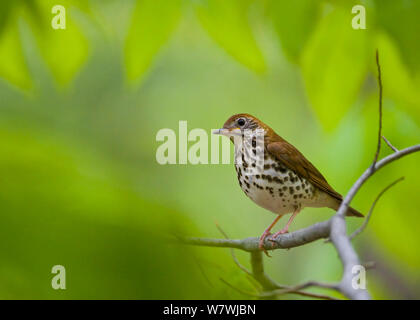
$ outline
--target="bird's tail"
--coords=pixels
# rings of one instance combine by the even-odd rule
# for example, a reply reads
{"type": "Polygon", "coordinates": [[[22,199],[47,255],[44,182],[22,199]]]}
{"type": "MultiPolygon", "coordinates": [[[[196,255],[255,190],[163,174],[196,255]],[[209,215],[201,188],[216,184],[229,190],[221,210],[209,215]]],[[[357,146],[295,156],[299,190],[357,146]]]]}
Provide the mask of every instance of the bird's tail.
{"type": "Polygon", "coordinates": [[[351,207],[349,207],[346,213],[346,217],[347,216],[364,217],[364,215],[355,209],[351,207]]]}
{"type": "MultiPolygon", "coordinates": [[[[351,207],[349,207],[346,213],[346,217],[347,216],[364,217],[364,215],[355,209],[351,207]]],[[[336,204],[332,207],[331,208],[335,210],[338,210],[341,204],[341,201],[336,201],[336,204]]]]}

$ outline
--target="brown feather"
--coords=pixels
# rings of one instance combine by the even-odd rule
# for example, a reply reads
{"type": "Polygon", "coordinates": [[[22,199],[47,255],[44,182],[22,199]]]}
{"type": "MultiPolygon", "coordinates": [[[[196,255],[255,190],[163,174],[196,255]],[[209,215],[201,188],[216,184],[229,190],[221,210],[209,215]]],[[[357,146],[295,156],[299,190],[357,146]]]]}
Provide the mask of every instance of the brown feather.
{"type": "MultiPolygon", "coordinates": [[[[269,140],[276,140],[267,143],[266,146],[268,152],[297,174],[306,179],[319,189],[337,200],[337,207],[333,209],[337,210],[342,201],[342,196],[330,186],[325,178],[315,167],[310,161],[306,159],[302,153],[298,151],[295,147],[273,132],[269,140]]],[[[349,208],[347,215],[362,217],[364,215],[352,208],[349,208]]]]}

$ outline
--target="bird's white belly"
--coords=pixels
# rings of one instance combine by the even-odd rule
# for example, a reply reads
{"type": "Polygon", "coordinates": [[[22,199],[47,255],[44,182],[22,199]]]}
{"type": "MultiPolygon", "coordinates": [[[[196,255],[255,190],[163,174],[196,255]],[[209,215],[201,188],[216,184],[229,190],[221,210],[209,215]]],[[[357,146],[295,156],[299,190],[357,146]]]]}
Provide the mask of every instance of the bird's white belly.
{"type": "Polygon", "coordinates": [[[312,206],[317,195],[315,189],[311,183],[305,179],[300,177],[290,170],[270,159],[264,161],[264,171],[260,174],[246,175],[243,166],[236,165],[240,186],[247,196],[260,206],[277,214],[282,215],[293,212],[295,209],[308,206],[312,206]]]}

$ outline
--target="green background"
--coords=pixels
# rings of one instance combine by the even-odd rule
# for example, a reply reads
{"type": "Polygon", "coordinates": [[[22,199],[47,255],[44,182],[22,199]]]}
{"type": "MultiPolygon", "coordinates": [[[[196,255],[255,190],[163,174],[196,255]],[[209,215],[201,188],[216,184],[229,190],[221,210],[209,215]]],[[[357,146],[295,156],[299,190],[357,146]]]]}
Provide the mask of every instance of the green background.
{"type": "MultiPolygon", "coordinates": [[[[376,80],[375,49],[379,49],[384,85],[384,135],[399,149],[420,142],[420,122],[420,1],[372,1],[148,0],[59,1],[66,9],[66,30],[53,30],[51,9],[57,0],[0,1],[0,299],[43,299],[83,298],[146,299],[213,299],[248,298],[224,284],[221,278],[244,290],[258,292],[246,275],[236,267],[227,249],[186,247],[172,242],[173,234],[213,237],[221,237],[215,226],[216,221],[232,239],[260,235],[275,216],[250,201],[239,188],[233,165],[159,165],[155,158],[157,146],[156,133],[164,127],[178,131],[178,121],[187,120],[189,128],[220,128],[230,115],[242,112],[251,113],[267,123],[308,157],[339,192],[345,193],[373,159],[377,139],[378,91],[376,80]],[[351,7],[362,3],[366,8],[366,30],[351,29],[351,7]],[[51,268],[55,265],[66,266],[67,290],[53,290],[51,268]]],[[[380,200],[368,228],[353,241],[362,261],[376,261],[377,267],[367,273],[368,286],[374,298],[420,298],[420,256],[418,252],[420,220],[418,206],[419,178],[419,155],[412,155],[389,166],[369,180],[352,203],[359,211],[367,212],[376,195],[389,183],[401,176],[407,177],[380,200]]],[[[341,266],[333,246],[320,241],[299,248],[275,251],[271,259],[265,258],[267,273],[280,283],[294,285],[308,280],[335,281],[341,279],[341,266]]],[[[290,228],[295,230],[329,218],[334,212],[329,209],[305,209],[290,228]]],[[[349,231],[356,229],[363,221],[348,218],[349,231]]],[[[249,267],[248,254],[237,252],[240,262],[249,267]]],[[[381,157],[392,151],[384,145],[381,157]]],[[[300,298],[290,295],[280,298],[300,298]]]]}

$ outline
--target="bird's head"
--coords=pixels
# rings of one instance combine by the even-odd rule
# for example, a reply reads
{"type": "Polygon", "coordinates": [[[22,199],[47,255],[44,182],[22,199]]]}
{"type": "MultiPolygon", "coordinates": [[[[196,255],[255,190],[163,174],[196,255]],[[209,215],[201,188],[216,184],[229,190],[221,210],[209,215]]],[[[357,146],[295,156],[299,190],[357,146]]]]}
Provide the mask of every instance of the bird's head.
{"type": "Polygon", "coordinates": [[[224,135],[230,137],[238,136],[242,136],[245,130],[252,130],[250,131],[259,130],[264,130],[264,135],[269,135],[274,134],[273,130],[265,124],[255,117],[249,114],[243,114],[237,114],[232,116],[224,123],[223,128],[216,130],[212,133],[224,135]]]}

